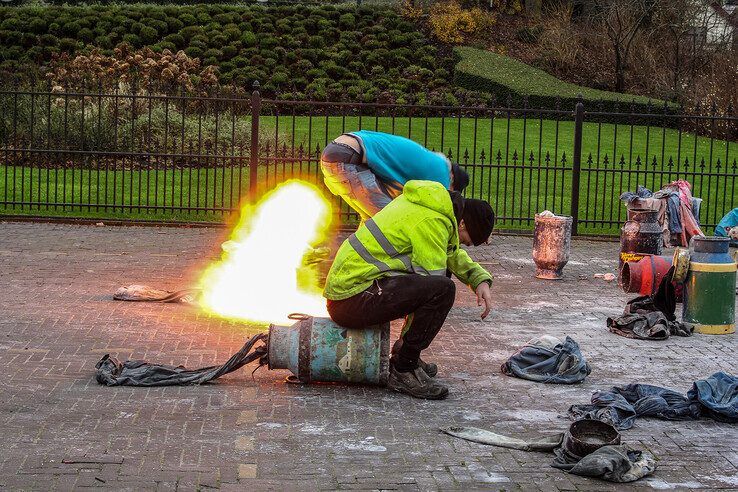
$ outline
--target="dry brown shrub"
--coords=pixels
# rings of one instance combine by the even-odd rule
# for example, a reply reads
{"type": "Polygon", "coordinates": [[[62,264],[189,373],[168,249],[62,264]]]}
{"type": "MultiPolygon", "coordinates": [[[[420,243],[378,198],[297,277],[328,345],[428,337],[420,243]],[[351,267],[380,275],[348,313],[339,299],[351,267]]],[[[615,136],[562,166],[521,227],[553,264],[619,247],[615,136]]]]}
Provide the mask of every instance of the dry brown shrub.
{"type": "Polygon", "coordinates": [[[190,57],[182,51],[175,53],[165,49],[161,53],[157,53],[148,48],[133,50],[128,44],[123,44],[114,49],[113,55],[104,55],[100,49],[94,49],[88,54],[71,57],[67,54],[63,54],[53,59],[46,77],[56,91],[67,89],[90,88],[100,86],[105,89],[116,88],[126,93],[131,92],[134,86],[144,90],[150,88],[182,88],[190,92],[202,92],[218,86],[218,75],[217,68],[213,66],[201,67],[200,59],[190,57]]]}
{"type": "Polygon", "coordinates": [[[633,43],[632,50],[633,54],[626,65],[626,87],[629,92],[661,98],[670,93],[673,77],[669,70],[663,69],[668,63],[664,56],[664,46],[662,40],[656,40],[654,35],[644,34],[637,36],[633,43]]]}
{"type": "MultiPolygon", "coordinates": [[[[696,114],[713,114],[719,117],[731,116],[735,117],[738,112],[738,52],[729,52],[716,54],[710,64],[695,78],[693,90],[684,95],[686,111],[696,114]]],[[[700,125],[704,128],[697,128],[696,132],[702,130],[705,134],[712,134],[717,138],[738,139],[738,122],[729,120],[703,120],[702,122],[690,121],[692,125],[700,125]]]]}
{"type": "Polygon", "coordinates": [[[547,13],[546,22],[542,23],[543,29],[539,38],[539,44],[541,61],[549,68],[557,72],[561,71],[566,72],[571,70],[580,60],[582,49],[582,42],[578,30],[571,21],[572,10],[570,5],[561,4],[547,13]]]}

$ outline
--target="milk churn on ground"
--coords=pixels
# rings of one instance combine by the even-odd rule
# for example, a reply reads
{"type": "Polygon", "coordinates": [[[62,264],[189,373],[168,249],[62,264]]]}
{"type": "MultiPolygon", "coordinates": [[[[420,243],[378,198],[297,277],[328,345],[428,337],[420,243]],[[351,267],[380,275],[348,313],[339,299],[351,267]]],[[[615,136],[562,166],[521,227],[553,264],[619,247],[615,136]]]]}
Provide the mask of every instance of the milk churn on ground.
{"type": "Polygon", "coordinates": [[[535,214],[535,221],[534,239],[533,248],[533,259],[536,265],[536,278],[557,280],[562,278],[562,271],[569,259],[572,225],[574,219],[570,216],[562,216],[542,214],[535,214]]]}
{"type": "Polygon", "coordinates": [[[724,237],[698,237],[692,239],[693,250],[690,256],[689,268],[684,285],[683,321],[694,324],[696,332],[708,334],[726,334],[735,332],[736,263],[729,253],[730,238],[724,237]]]}
{"type": "Polygon", "coordinates": [[[268,352],[269,369],[288,369],[302,382],[318,381],[329,382],[349,382],[385,385],[389,376],[390,328],[389,323],[358,329],[350,329],[339,326],[330,319],[297,314],[290,317],[299,321],[291,326],[269,325],[268,352]]]}
{"type": "Polygon", "coordinates": [[[646,255],[638,261],[628,261],[623,264],[621,275],[621,287],[625,293],[637,292],[643,295],[651,295],[656,293],[663,278],[668,272],[672,265],[672,257],[664,256],[646,255]]]}
{"type": "Polygon", "coordinates": [[[621,248],[619,266],[619,281],[622,286],[622,271],[624,263],[630,261],[638,261],[648,254],[657,256],[661,255],[663,246],[662,229],[658,222],[658,212],[645,209],[628,209],[628,219],[621,229],[621,248]]]}

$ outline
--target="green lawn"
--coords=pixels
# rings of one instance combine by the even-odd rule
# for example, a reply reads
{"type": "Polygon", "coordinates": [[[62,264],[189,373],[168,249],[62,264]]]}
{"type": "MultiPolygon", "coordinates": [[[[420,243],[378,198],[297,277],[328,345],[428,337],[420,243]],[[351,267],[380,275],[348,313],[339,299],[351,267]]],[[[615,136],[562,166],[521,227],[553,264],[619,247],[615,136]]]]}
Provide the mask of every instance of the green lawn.
{"type": "MultiPolygon", "coordinates": [[[[205,169],[152,170],[42,169],[25,166],[2,166],[0,170],[0,199],[25,203],[14,205],[0,205],[0,210],[3,214],[58,216],[93,218],[222,222],[249,196],[249,167],[205,169]]],[[[293,173],[289,166],[277,174],[274,168],[265,166],[259,168],[259,190],[262,191],[289,177],[299,178],[318,184],[316,167],[314,163],[309,166],[305,164],[301,175],[298,166],[293,173]]]]}
{"type": "MultiPolygon", "coordinates": [[[[317,156],[325,143],[342,132],[360,128],[392,132],[410,137],[431,148],[442,149],[467,166],[473,182],[466,195],[488,199],[503,219],[499,226],[507,228],[530,228],[533,214],[547,207],[558,213],[570,213],[573,122],[530,118],[508,118],[499,113],[494,119],[452,118],[410,118],[338,117],[261,117],[262,134],[271,134],[289,157],[298,155],[301,145],[304,150],[302,161],[286,160],[281,152],[275,163],[272,142],[268,154],[265,140],[261,140],[262,159],[259,171],[260,188],[265,189],[286,178],[302,176],[318,181],[317,156]]],[[[196,208],[235,208],[248,189],[248,168],[229,167],[224,161],[220,168],[163,170],[83,169],[39,169],[32,166],[0,166],[0,201],[27,202],[31,205],[0,205],[0,213],[169,220],[224,221],[228,212],[206,212],[196,208]],[[145,208],[145,204],[171,207],[165,212],[145,208]],[[48,208],[36,204],[45,202],[64,204],[48,208]]],[[[738,143],[709,139],[671,129],[623,125],[584,123],[582,175],[580,182],[580,218],[618,222],[623,215],[618,199],[621,192],[643,184],[654,189],[673,179],[686,177],[695,187],[695,195],[704,198],[702,217],[704,223],[714,223],[735,204],[735,162],[738,157],[738,143]],[[703,161],[705,168],[694,168],[693,163],[703,161]]],[[[617,226],[590,224],[583,232],[617,232],[617,226]]]]}
{"type": "MultiPolygon", "coordinates": [[[[541,149],[543,160],[547,151],[560,159],[565,152],[570,160],[573,151],[574,121],[559,121],[540,118],[508,118],[503,112],[492,118],[479,119],[450,117],[443,118],[418,118],[362,117],[360,126],[358,117],[322,116],[296,117],[293,132],[291,116],[262,116],[261,121],[279,135],[280,145],[287,144],[288,151],[301,145],[314,153],[340,133],[360,129],[376,130],[407,136],[430,148],[452,154],[452,158],[463,163],[465,152],[469,154],[468,163],[479,162],[483,150],[488,161],[491,147],[494,156],[500,153],[503,164],[506,157],[511,163],[514,151],[529,158],[531,151],[536,160],[541,149]]],[[[669,159],[683,163],[685,158],[692,162],[695,153],[708,164],[712,154],[712,162],[738,159],[738,142],[730,142],[729,148],[725,141],[699,137],[689,133],[673,129],[617,124],[584,123],[583,130],[583,161],[591,153],[595,161],[600,148],[600,158],[616,156],[635,161],[637,157],[650,161],[655,157],[660,163],[662,156],[667,164],[669,159]]]]}

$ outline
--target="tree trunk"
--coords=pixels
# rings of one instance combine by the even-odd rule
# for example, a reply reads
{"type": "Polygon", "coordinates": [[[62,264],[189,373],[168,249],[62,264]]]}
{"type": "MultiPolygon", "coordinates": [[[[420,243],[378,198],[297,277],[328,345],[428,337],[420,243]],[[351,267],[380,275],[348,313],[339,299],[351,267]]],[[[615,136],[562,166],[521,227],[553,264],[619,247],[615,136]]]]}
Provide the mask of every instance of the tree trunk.
{"type": "Polygon", "coordinates": [[[675,98],[679,96],[681,92],[679,84],[679,80],[681,67],[680,52],[680,37],[676,36],[675,58],[674,77],[674,85],[673,92],[675,98]]]}
{"type": "Polygon", "coordinates": [[[624,61],[619,49],[615,48],[615,75],[616,79],[615,84],[615,91],[620,92],[624,91],[625,80],[624,69],[624,61]]]}

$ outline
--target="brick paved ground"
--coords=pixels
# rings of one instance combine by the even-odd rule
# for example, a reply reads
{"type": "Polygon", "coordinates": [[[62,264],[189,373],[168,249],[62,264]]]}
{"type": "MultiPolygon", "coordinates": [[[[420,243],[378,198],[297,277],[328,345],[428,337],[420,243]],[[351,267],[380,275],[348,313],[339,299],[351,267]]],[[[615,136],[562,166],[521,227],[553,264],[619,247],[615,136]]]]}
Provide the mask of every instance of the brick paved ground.
{"type": "MultiPolygon", "coordinates": [[[[451,386],[451,396],[443,402],[424,402],[370,387],[328,385],[294,386],[283,383],[286,372],[259,371],[252,381],[249,370],[241,370],[210,386],[148,389],[99,387],[93,379],[94,364],[105,353],[197,367],[223,361],[256,329],[211,318],[188,306],[113,302],[110,295],[119,286],[137,282],[173,289],[187,286],[205,263],[215,256],[226,232],[220,229],[126,228],[0,222],[0,428],[3,434],[0,456],[0,489],[68,489],[87,486],[120,489],[403,489],[611,490],[613,485],[568,475],[548,466],[551,456],[467,443],[439,433],[438,427],[463,423],[523,437],[566,428],[568,405],[587,402],[592,390],[635,381],[655,383],[686,391],[694,380],[721,369],[736,371],[736,336],[698,336],[658,342],[631,341],[608,333],[603,320],[620,312],[627,297],[613,285],[591,277],[598,272],[614,271],[617,243],[576,241],[563,282],[534,281],[530,237],[495,237],[495,244],[473,252],[495,275],[496,308],[488,321],[480,322],[473,297],[465,289],[427,358],[440,363],[440,378],[451,386]],[[524,341],[543,333],[574,336],[594,368],[586,382],[576,386],[543,385],[500,375],[499,366],[524,341]]],[[[634,487],[663,489],[706,488],[738,489],[738,427],[711,421],[675,422],[641,419],[624,436],[625,441],[652,450],[659,458],[657,474],[634,487]]]]}

